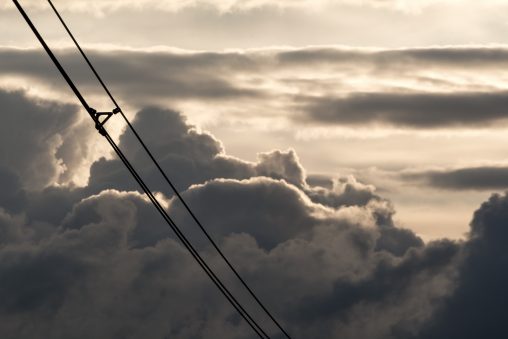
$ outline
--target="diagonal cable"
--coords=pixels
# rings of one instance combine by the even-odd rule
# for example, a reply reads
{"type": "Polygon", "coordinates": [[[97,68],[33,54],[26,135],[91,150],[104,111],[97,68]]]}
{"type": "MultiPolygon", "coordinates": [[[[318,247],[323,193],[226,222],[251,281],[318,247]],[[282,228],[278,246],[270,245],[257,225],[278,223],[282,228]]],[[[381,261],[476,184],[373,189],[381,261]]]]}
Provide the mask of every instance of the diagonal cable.
{"type": "Polygon", "coordinates": [[[146,185],[142,179],[120,149],[108,134],[106,134],[106,138],[118,156],[141,187],[152,203],[157,210],[172,229],[180,240],[209,277],[219,289],[226,298],[247,322],[260,338],[270,338],[236,299],[216,275],[204,260],[199,253],[188,240],[165,210],[151,191],[146,185]]]}
{"type": "Polygon", "coordinates": [[[184,246],[190,253],[217,287],[258,336],[263,339],[270,339],[270,338],[238,301],[216,275],[206,262],[188,240],[171,218],[142,179],[117,145],[104,128],[103,125],[98,123],[97,118],[94,114],[97,113],[88,104],[65,70],[44,40],[22,7],[17,0],[13,0],[15,5],[45,50],[72,90],[94,121],[99,132],[106,138],[110,145],[148,197],[154,206],[175,233],[184,246]]]}
{"type": "Polygon", "coordinates": [[[291,339],[290,335],[287,332],[266,307],[257,296],[242,277],[217,244],[189,206],[178,190],[162,168],[139,134],[126,116],[113,96],[105,83],[87,56],[63,19],[59,12],[53,4],[51,0],[47,0],[53,10],[89,67],[109,97],[116,107],[117,112],[119,112],[128,126],[159,171],[189,214],[198,226],[217,252],[234,274],[251,296],[285,336],[287,339],[291,339]]]}

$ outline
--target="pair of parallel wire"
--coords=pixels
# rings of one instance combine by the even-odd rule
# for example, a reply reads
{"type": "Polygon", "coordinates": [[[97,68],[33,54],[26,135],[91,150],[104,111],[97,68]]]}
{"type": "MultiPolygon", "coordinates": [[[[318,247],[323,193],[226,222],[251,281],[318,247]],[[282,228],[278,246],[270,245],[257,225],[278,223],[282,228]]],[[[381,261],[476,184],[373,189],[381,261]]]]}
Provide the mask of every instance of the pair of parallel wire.
{"type": "Polygon", "coordinates": [[[72,33],[51,0],[47,0],[49,4],[93,73],[115,106],[111,113],[98,113],[89,105],[32,22],[27,14],[17,0],[12,0],[17,8],[43,47],[78,99],[94,121],[100,134],[104,136],[117,155],[147,196],[153,205],[160,214],[195,260],[225,297],[259,337],[265,339],[271,339],[268,335],[239,302],[214,272],[168,214],[147,185],[104,127],[107,120],[114,114],[119,113],[134,135],[184,207],[217,252],[251,296],[287,339],[292,339],[286,331],[264,305],[231,263],[190,208],[177,189],[124,113],[119,105],[72,33]],[[107,115],[106,119],[100,120],[103,115],[107,115]]]}

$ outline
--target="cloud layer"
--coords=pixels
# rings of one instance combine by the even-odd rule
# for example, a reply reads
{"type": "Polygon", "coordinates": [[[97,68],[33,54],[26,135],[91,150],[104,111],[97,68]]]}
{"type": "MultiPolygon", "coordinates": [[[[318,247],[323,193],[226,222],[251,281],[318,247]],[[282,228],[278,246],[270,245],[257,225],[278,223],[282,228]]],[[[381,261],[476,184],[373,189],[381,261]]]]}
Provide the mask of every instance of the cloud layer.
{"type": "Polygon", "coordinates": [[[493,190],[500,191],[504,191],[508,186],[508,168],[501,166],[484,166],[480,167],[471,167],[452,169],[406,172],[400,175],[406,180],[419,182],[439,188],[443,189],[462,190],[483,190],[489,191],[493,190]]]}
{"type": "Polygon", "coordinates": [[[331,123],[349,125],[383,124],[416,128],[461,127],[475,125],[479,127],[501,123],[506,119],[505,108],[508,101],[508,93],[464,93],[442,94],[414,93],[359,93],[343,98],[330,99],[310,98],[307,103],[305,120],[320,123],[331,123]]]}
{"type": "MultiPolygon", "coordinates": [[[[310,122],[318,126],[366,126],[374,124],[409,129],[481,128],[487,126],[506,127],[504,108],[508,100],[505,88],[504,73],[498,69],[506,66],[507,49],[499,47],[450,47],[421,49],[381,50],[337,48],[273,49],[238,52],[182,52],[163,50],[145,52],[137,50],[91,50],[91,57],[110,85],[128,103],[139,105],[145,103],[171,104],[190,110],[196,115],[208,103],[221,103],[220,109],[211,109],[208,114],[218,118],[225,117],[232,121],[254,124],[261,122],[290,126],[310,122]],[[254,107],[263,111],[254,118],[249,114],[254,107]]],[[[40,51],[2,48],[0,67],[4,79],[11,79],[11,86],[17,82],[23,87],[23,79],[32,78],[45,91],[58,89],[63,96],[67,91],[40,51]]],[[[89,95],[96,96],[97,101],[103,94],[78,57],[68,50],[59,50],[59,54],[80,86],[89,95]]]]}

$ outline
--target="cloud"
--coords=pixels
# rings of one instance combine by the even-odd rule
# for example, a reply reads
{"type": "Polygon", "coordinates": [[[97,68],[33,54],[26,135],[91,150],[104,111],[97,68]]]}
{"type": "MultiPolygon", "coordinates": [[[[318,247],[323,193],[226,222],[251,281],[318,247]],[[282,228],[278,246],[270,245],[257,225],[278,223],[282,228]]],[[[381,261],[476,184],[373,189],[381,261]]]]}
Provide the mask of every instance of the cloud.
{"type": "Polygon", "coordinates": [[[505,65],[508,50],[503,46],[442,46],[419,48],[396,48],[392,49],[372,48],[362,48],[323,46],[280,51],[278,58],[282,64],[303,66],[308,63],[325,65],[350,63],[352,62],[376,67],[376,71],[381,71],[381,68],[395,69],[407,68],[413,66],[436,68],[462,69],[466,66],[482,69],[505,65]]]}
{"type": "MultiPolygon", "coordinates": [[[[282,180],[307,192],[311,197],[325,204],[331,204],[336,207],[348,201],[339,202],[339,196],[348,190],[344,195],[353,196],[355,190],[360,196],[363,189],[362,184],[352,183],[342,188],[338,185],[331,191],[310,187],[306,181],[306,174],[294,150],[283,151],[279,150],[258,154],[257,162],[249,162],[227,155],[221,142],[209,133],[197,131],[196,127],[186,122],[184,117],[177,111],[152,107],[141,110],[136,116],[132,123],[168,175],[179,189],[184,190],[194,184],[199,184],[208,180],[219,178],[231,178],[239,180],[262,176],[282,180]]],[[[92,164],[87,191],[96,193],[107,188],[114,188],[120,190],[138,190],[137,184],[123,171],[123,164],[118,160],[107,160],[103,158],[92,164]]],[[[155,168],[146,164],[151,162],[133,134],[128,130],[121,135],[119,144],[136,167],[140,169],[149,183],[156,187],[166,187],[161,191],[170,196],[172,192],[155,168]]],[[[366,187],[364,197],[358,197],[365,205],[373,194],[374,187],[366,187]]]]}
{"type": "MultiPolygon", "coordinates": [[[[157,108],[148,108],[139,112],[132,124],[144,140],[169,176],[178,188],[183,190],[195,183],[199,183],[217,177],[247,178],[256,174],[251,164],[226,155],[220,142],[208,133],[200,133],[192,126],[187,124],[181,114],[172,110],[164,110],[157,108]]],[[[111,160],[99,159],[91,168],[88,189],[97,192],[107,188],[113,188],[123,190],[138,190],[137,183],[124,171],[124,166],[118,159],[111,160]]],[[[158,187],[163,187],[162,191],[171,196],[171,189],[162,179],[153,165],[147,168],[146,163],[152,163],[131,132],[127,130],[120,138],[119,146],[124,149],[136,168],[143,169],[142,173],[149,184],[158,187]]]]}
{"type": "MultiPolygon", "coordinates": [[[[330,182],[329,187],[318,185],[312,187],[306,192],[313,201],[323,204],[323,205],[335,207],[357,205],[362,207],[372,200],[381,200],[375,193],[375,187],[370,185],[366,185],[359,182],[352,176],[347,177],[336,179],[328,179],[330,182]]],[[[316,182],[311,179],[309,182],[316,182]]],[[[326,183],[322,183],[322,185],[327,185],[326,183]]]]}
{"type": "MultiPolygon", "coordinates": [[[[394,220],[395,210],[391,203],[377,194],[375,188],[352,177],[334,178],[308,177],[294,150],[276,150],[261,154],[256,162],[247,162],[227,155],[219,140],[207,133],[200,132],[176,111],[152,107],[142,110],[133,122],[170,173],[177,177],[178,186],[198,216],[254,289],[295,337],[329,338],[346,337],[377,339],[394,338],[478,338],[481,334],[491,338],[504,336],[502,321],[505,279],[501,272],[508,196],[495,195],[475,213],[468,238],[463,243],[444,240],[425,243],[410,230],[400,228],[394,220]]],[[[113,337],[138,338],[141,334],[156,338],[187,338],[191,337],[250,338],[250,331],[205,277],[136,187],[116,160],[99,159],[92,167],[87,187],[45,186],[33,182],[23,166],[14,166],[7,150],[0,153],[0,277],[0,296],[4,301],[0,307],[0,335],[22,339],[48,335],[54,338],[109,338],[113,337]]],[[[216,254],[184,213],[181,205],[167,191],[166,202],[170,213],[207,259],[234,290],[245,298],[216,254]]],[[[487,185],[484,179],[492,177],[498,182],[497,168],[486,167],[445,172],[411,174],[420,180],[443,174],[442,180],[458,187],[487,185]]],[[[55,103],[37,101],[18,92],[5,92],[1,98],[23,117],[51,117],[64,109],[55,103]]],[[[62,136],[62,143],[41,144],[39,136],[57,130],[53,121],[30,126],[32,135],[22,147],[28,151],[42,150],[45,161],[54,162],[60,148],[77,141],[62,136]]],[[[120,144],[137,163],[146,163],[128,132],[120,136],[120,144]]],[[[154,171],[143,169],[153,184],[158,185],[154,171]]],[[[18,133],[12,132],[3,136],[12,145],[18,133]]],[[[69,177],[79,167],[69,165],[69,177]]],[[[62,126],[75,126],[71,120],[62,126]]]]}
{"type": "MultiPolygon", "coordinates": [[[[111,86],[115,86],[115,92],[127,96],[133,96],[139,101],[148,102],[152,99],[161,97],[190,99],[195,98],[206,98],[210,100],[252,97],[256,98],[262,96],[261,92],[254,89],[238,87],[232,83],[229,77],[232,70],[246,70],[255,66],[249,58],[239,54],[203,53],[185,54],[162,52],[145,52],[141,50],[126,50],[96,51],[92,50],[87,52],[99,71],[105,70],[104,77],[111,86]]],[[[48,59],[41,50],[24,50],[9,48],[1,48],[2,59],[0,69],[3,76],[18,75],[29,78],[35,78],[51,85],[53,89],[66,88],[66,84],[61,80],[54,67],[50,66],[48,59]]],[[[100,90],[95,79],[91,77],[86,65],[76,53],[69,49],[57,50],[57,55],[61,59],[61,63],[67,67],[75,82],[88,93],[96,93],[100,90]]]]}
{"type": "Polygon", "coordinates": [[[19,212],[26,203],[26,195],[24,191],[19,177],[14,173],[6,168],[0,167],[0,186],[2,189],[0,192],[0,205],[6,209],[12,211],[19,212]]]}
{"type": "Polygon", "coordinates": [[[479,167],[462,168],[446,170],[433,170],[417,172],[409,172],[402,174],[402,178],[406,180],[419,182],[439,188],[453,190],[477,190],[481,191],[500,190],[505,190],[508,186],[508,168],[500,166],[485,166],[479,167]]]}
{"type": "MultiPolygon", "coordinates": [[[[27,187],[40,188],[56,182],[66,182],[70,172],[79,167],[87,156],[88,149],[85,142],[88,138],[91,130],[82,124],[76,106],[66,105],[40,100],[34,100],[27,98],[23,92],[11,92],[0,90],[0,100],[2,104],[3,122],[0,127],[0,152],[2,156],[2,166],[19,178],[20,182],[27,187]]],[[[15,185],[16,178],[10,184],[15,185]]],[[[3,181],[8,177],[4,176],[3,181]]]]}
{"type": "MultiPolygon", "coordinates": [[[[217,118],[216,124],[250,123],[259,118],[272,129],[283,119],[286,130],[304,129],[308,120],[326,127],[348,124],[351,129],[376,124],[415,129],[504,127],[502,108],[506,103],[506,47],[470,47],[379,49],[332,47],[276,48],[215,53],[166,50],[91,49],[91,56],[121,99],[133,106],[170,103],[176,110],[145,108],[136,115],[135,125],[196,212],[245,277],[296,337],[323,338],[404,338],[503,337],[502,312],[504,277],[498,273],[502,268],[506,197],[496,195],[475,214],[470,235],[462,243],[446,240],[424,243],[414,232],[400,227],[394,216],[396,208],[369,184],[351,176],[332,178],[328,182],[309,177],[294,150],[274,150],[260,154],[253,163],[228,155],[217,138],[194,127],[178,112],[187,106],[217,118]],[[306,120],[297,115],[300,109],[307,113],[306,120]]],[[[70,184],[81,175],[91,152],[91,126],[80,123],[77,107],[33,98],[19,92],[4,92],[0,100],[13,114],[5,122],[0,152],[0,278],[0,328],[2,337],[164,338],[250,338],[249,331],[196,266],[144,198],[119,161],[101,157],[91,166],[89,182],[82,188],[70,184]]],[[[73,100],[45,56],[38,50],[0,49],[1,85],[6,88],[30,87],[30,94],[46,95],[49,86],[60,100],[73,100]]],[[[147,160],[126,131],[119,141],[172,213],[213,266],[230,282],[228,273],[154,170],[146,166],[147,160]]],[[[504,186],[502,167],[420,172],[410,178],[443,187],[483,189],[504,186]]],[[[265,1],[193,2],[75,2],[62,4],[73,11],[112,11],[124,6],[178,10],[188,6],[215,6],[224,11],[246,10],[268,5],[265,1]]],[[[79,85],[95,99],[101,94],[79,67],[74,68],[79,85]]],[[[409,1],[361,2],[383,6],[408,7],[409,1]]],[[[65,63],[76,67],[79,61],[67,50],[59,50],[65,63]]],[[[314,7],[306,1],[278,2],[280,7],[314,7]]],[[[411,1],[417,9],[434,1],[411,1]]],[[[387,143],[373,146],[373,154],[387,143]]]]}
{"type": "Polygon", "coordinates": [[[418,338],[437,338],[435,339],[458,337],[468,339],[477,338],[481,336],[488,338],[503,337],[507,332],[501,320],[506,299],[505,289],[507,278],[503,268],[507,258],[504,249],[507,233],[506,223],[508,216],[508,200],[506,195],[495,194],[477,210],[471,223],[470,240],[464,245],[462,262],[460,266],[459,276],[460,284],[451,298],[447,301],[418,338]]]}
{"type": "Polygon", "coordinates": [[[302,119],[308,122],[329,123],[349,125],[367,125],[372,124],[398,126],[414,128],[436,128],[472,126],[481,127],[490,126],[494,124],[503,124],[506,117],[504,108],[508,102],[508,94],[504,92],[498,93],[454,93],[450,94],[412,93],[355,93],[342,98],[309,98],[304,104],[302,119]]]}
{"type": "MultiPolygon", "coordinates": [[[[197,206],[195,213],[205,220],[212,233],[218,236],[234,233],[245,233],[251,235],[256,241],[259,246],[269,250],[284,242],[307,233],[313,225],[319,223],[318,214],[323,213],[318,206],[311,204],[308,198],[298,189],[284,182],[266,178],[256,178],[243,181],[238,181],[230,179],[219,179],[209,182],[202,186],[194,186],[184,194],[187,199],[192,206],[197,206]],[[246,220],[245,215],[250,215],[253,208],[257,211],[246,220]]],[[[180,219],[185,222],[183,206],[172,206],[171,211],[180,219]]]]}
{"type": "MultiPolygon", "coordinates": [[[[351,178],[337,178],[330,187],[311,185],[295,152],[277,150],[261,154],[257,162],[247,162],[227,155],[218,140],[208,133],[199,132],[175,111],[148,107],[141,111],[133,122],[172,176],[196,213],[259,296],[296,337],[331,338],[345,335],[360,338],[404,337],[405,333],[417,333],[457,285],[453,275],[459,244],[447,241],[424,244],[413,232],[398,227],[393,220],[394,209],[388,201],[376,195],[374,188],[351,178]]],[[[91,167],[90,181],[86,187],[29,186],[22,176],[17,182],[15,172],[6,172],[1,177],[12,183],[0,195],[0,277],[0,295],[5,302],[0,306],[0,334],[5,337],[100,338],[149,336],[155,338],[251,338],[251,333],[161,221],[153,208],[128,180],[125,169],[115,161],[102,158],[91,167]]],[[[217,271],[243,300],[247,300],[213,250],[200,236],[183,212],[181,205],[168,194],[163,199],[172,215],[217,271]]],[[[144,159],[127,132],[120,137],[120,144],[137,163],[144,159]]],[[[48,129],[44,123],[32,126],[36,135],[48,129]]],[[[27,140],[27,148],[37,147],[38,138],[27,140]]],[[[150,182],[155,182],[154,173],[143,168],[150,182]]],[[[31,115],[46,110],[32,104],[31,115]]],[[[0,153],[0,163],[7,164],[8,159],[0,153]]],[[[53,144],[51,155],[62,145],[53,144]]],[[[19,96],[29,103],[34,99],[19,96]]]]}
{"type": "MultiPolygon", "coordinates": [[[[225,180],[209,182],[188,192],[190,200],[217,212],[196,211],[206,214],[208,225],[244,275],[295,335],[329,338],[342,333],[356,333],[361,339],[375,332],[382,338],[395,326],[413,331],[414,313],[418,308],[422,322],[436,301],[446,295],[441,287],[451,283],[444,274],[456,250],[454,244],[434,244],[427,248],[411,247],[399,261],[387,251],[374,248],[379,237],[374,215],[379,207],[351,208],[333,213],[307,199],[295,187],[273,179],[252,179],[248,181],[225,180]],[[235,198],[233,208],[246,204],[236,212],[203,203],[218,202],[217,194],[223,199],[235,198]],[[383,323],[374,322],[381,315],[368,312],[370,307],[384,307],[383,323]],[[278,240],[278,244],[270,249],[263,248],[263,239],[278,240]],[[399,317],[400,308],[411,314],[412,321],[399,317]],[[258,208],[252,209],[248,199],[255,199],[258,208]],[[245,224],[261,217],[259,225],[245,224]],[[363,322],[377,323],[367,328],[360,326],[363,322]],[[262,199],[264,189],[272,193],[262,199]],[[281,195],[294,198],[280,200],[281,195]],[[398,302],[392,302],[394,292],[398,302]]],[[[8,297],[2,307],[0,332],[22,338],[51,333],[58,339],[79,333],[78,337],[109,337],[121,334],[127,338],[135,338],[143,331],[158,339],[168,335],[176,338],[203,337],[212,334],[227,338],[250,338],[248,330],[242,322],[234,321],[234,313],[191,261],[180,245],[162,233],[155,243],[140,245],[138,237],[150,229],[151,219],[143,217],[143,210],[152,208],[139,194],[106,191],[76,204],[62,225],[42,242],[12,243],[0,251],[0,272],[10,276],[0,284],[0,293],[8,297]],[[109,314],[107,322],[103,320],[102,313],[109,314]],[[83,317],[89,326],[82,325],[83,317]],[[23,333],[15,328],[24,327],[23,333]]],[[[203,252],[223,275],[225,270],[217,262],[215,254],[204,247],[203,252]]]]}
{"type": "MultiPolygon", "coordinates": [[[[338,126],[351,128],[376,125],[424,130],[452,127],[458,129],[473,129],[505,126],[504,107],[507,101],[504,71],[508,54],[505,47],[485,46],[390,49],[373,49],[326,46],[303,48],[273,48],[254,50],[215,52],[197,52],[156,49],[146,51],[133,49],[88,49],[91,58],[113,91],[123,101],[133,107],[143,107],[147,105],[170,105],[189,112],[193,117],[216,123],[226,121],[230,124],[271,125],[290,130],[295,126],[303,127],[308,122],[331,129],[338,126]],[[254,118],[250,112],[255,109],[259,112],[254,118]],[[206,106],[207,114],[202,113],[206,106]]],[[[30,84],[33,91],[43,93],[50,91],[59,98],[68,98],[68,89],[40,50],[5,48],[0,48],[0,70],[5,88],[17,88],[30,84]]],[[[56,51],[65,65],[69,65],[75,80],[92,101],[102,100],[104,94],[75,53],[65,49],[56,51]]]]}

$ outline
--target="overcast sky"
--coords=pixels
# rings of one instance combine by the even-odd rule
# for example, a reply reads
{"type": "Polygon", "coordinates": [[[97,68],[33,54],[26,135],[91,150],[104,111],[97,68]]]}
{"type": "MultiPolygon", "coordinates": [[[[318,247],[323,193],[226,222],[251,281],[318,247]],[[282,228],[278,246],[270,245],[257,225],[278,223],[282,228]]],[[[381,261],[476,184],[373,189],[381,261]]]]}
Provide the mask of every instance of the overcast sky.
{"type": "MultiPolygon", "coordinates": [[[[508,198],[501,195],[508,186],[508,113],[508,46],[507,1],[429,0],[220,0],[54,1],[113,93],[158,154],[165,169],[266,299],[281,298],[271,305],[298,338],[501,338],[508,329],[488,323],[502,314],[502,302],[486,305],[476,299],[486,286],[474,276],[496,274],[482,267],[504,262],[494,254],[508,218],[508,198]],[[456,325],[457,319],[477,319],[477,324],[456,325]]],[[[146,326],[155,339],[199,337],[250,338],[250,333],[202,277],[191,282],[188,277],[201,274],[159,220],[105,144],[11,2],[5,0],[0,5],[0,104],[4,120],[0,127],[0,242],[0,296],[9,300],[0,309],[0,334],[18,338],[69,338],[78,327],[83,338],[137,338],[146,326]],[[180,299],[193,298],[181,313],[173,300],[176,290],[180,299]],[[18,285],[29,278],[43,283],[34,285],[18,285]],[[185,261],[185,269],[179,271],[174,258],[185,261]],[[151,319],[139,327],[124,324],[141,323],[144,316],[151,319]],[[95,315],[97,307],[108,316],[95,315]],[[122,298],[137,293],[131,302],[122,298]],[[158,291],[156,296],[138,289],[158,291]]],[[[44,0],[20,0],[92,106],[106,111],[113,108],[44,0]]],[[[186,223],[183,211],[163,186],[118,118],[107,123],[110,131],[143,170],[172,213],[186,223]]],[[[194,239],[212,260],[216,258],[198,238],[194,239]]],[[[496,277],[495,294],[508,277],[496,277]]]]}

